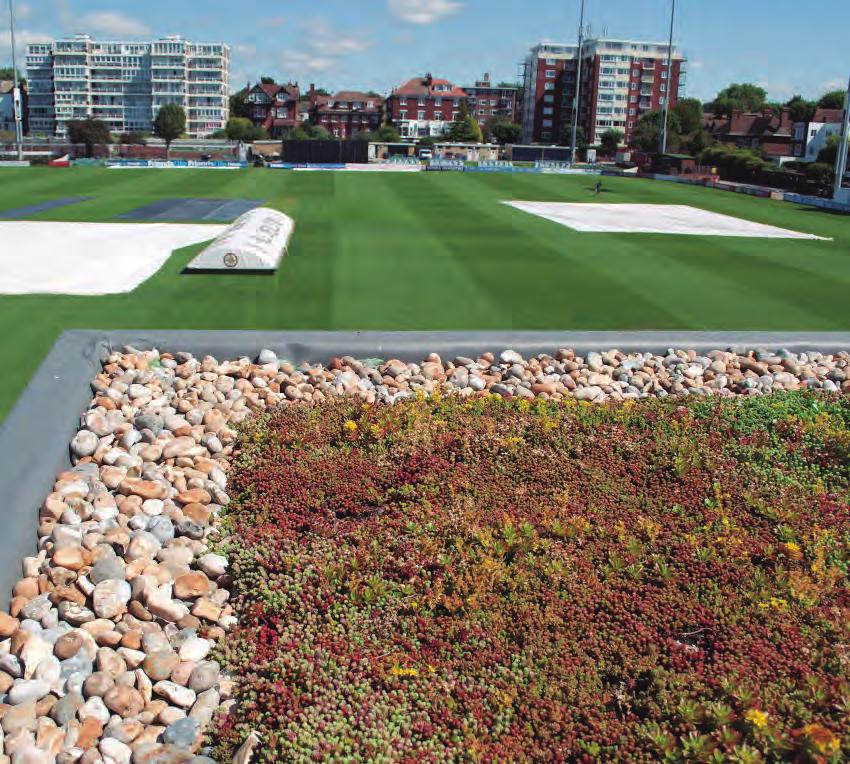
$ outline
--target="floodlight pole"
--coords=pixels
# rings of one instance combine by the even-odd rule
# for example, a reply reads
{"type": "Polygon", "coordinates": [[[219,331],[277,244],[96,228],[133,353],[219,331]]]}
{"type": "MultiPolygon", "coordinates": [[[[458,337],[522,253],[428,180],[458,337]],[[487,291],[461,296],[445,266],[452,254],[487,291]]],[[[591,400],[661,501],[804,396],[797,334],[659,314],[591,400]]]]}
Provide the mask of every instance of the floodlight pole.
{"type": "Polygon", "coordinates": [[[672,76],[673,42],[676,0],[672,0],[670,20],[669,41],[668,45],[667,64],[666,92],[660,131],[659,148],[659,153],[663,155],[667,149],[668,122],[669,108],[672,92],[672,76]]]}
{"type": "Polygon", "coordinates": [[[848,88],[845,95],[843,119],[835,166],[835,175],[834,200],[838,200],[842,187],[843,178],[847,168],[848,146],[848,141],[850,138],[850,81],[848,81],[848,88]]]}
{"type": "Polygon", "coordinates": [[[18,75],[16,63],[15,22],[13,0],[9,0],[10,29],[12,60],[13,76],[14,85],[13,94],[13,105],[16,128],[16,133],[17,155],[19,161],[23,159],[23,149],[22,144],[23,140],[22,121],[22,98],[19,86],[18,75]]]}
{"type": "Polygon", "coordinates": [[[575,163],[579,111],[581,84],[583,45],[584,26],[585,0],[581,0],[580,23],[578,37],[578,55],[576,79],[576,86],[573,111],[571,149],[571,166],[575,163]]]}

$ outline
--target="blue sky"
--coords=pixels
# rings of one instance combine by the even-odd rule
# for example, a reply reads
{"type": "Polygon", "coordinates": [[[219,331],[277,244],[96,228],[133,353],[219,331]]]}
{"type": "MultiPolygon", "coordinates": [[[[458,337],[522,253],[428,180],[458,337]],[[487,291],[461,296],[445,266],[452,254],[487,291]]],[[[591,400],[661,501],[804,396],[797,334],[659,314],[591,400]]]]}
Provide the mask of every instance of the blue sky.
{"type": "MultiPolygon", "coordinates": [[[[532,45],[542,40],[573,41],[577,35],[579,0],[198,0],[111,0],[17,0],[19,44],[84,30],[104,39],[132,39],[178,33],[197,41],[225,41],[233,47],[232,85],[266,74],[305,85],[311,81],[331,89],[369,88],[384,92],[414,75],[429,71],[465,85],[489,70],[496,79],[516,79],[519,62],[532,45]]],[[[754,81],[767,88],[771,97],[783,99],[798,91],[814,97],[829,89],[844,87],[850,74],[850,0],[678,0],[677,40],[690,60],[687,93],[706,100],[731,81],[754,81]]],[[[586,16],[594,34],[656,40],[666,39],[670,0],[587,0],[586,16]]],[[[5,0],[0,28],[0,63],[10,60],[5,0]]]]}

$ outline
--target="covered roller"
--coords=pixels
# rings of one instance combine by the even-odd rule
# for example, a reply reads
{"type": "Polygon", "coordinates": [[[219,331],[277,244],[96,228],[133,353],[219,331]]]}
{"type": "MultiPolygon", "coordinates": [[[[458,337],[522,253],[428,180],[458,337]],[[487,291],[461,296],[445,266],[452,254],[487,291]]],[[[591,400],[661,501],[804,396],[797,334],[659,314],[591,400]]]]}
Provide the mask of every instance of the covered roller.
{"type": "Polygon", "coordinates": [[[286,250],[294,229],[294,221],[282,212],[268,208],[260,207],[243,214],[186,266],[186,271],[230,271],[275,272],[286,250]]]}

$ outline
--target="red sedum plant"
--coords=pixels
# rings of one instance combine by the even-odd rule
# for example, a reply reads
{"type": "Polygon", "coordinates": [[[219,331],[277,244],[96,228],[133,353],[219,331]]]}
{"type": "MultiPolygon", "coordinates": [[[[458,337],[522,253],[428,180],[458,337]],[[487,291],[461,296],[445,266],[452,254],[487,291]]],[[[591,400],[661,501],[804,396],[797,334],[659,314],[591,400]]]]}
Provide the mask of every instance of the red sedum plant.
{"type": "Polygon", "coordinates": [[[260,761],[324,762],[841,761],[850,754],[850,508],[850,402],[809,394],[781,394],[761,397],[603,405],[508,402],[500,398],[415,400],[389,407],[338,399],[313,407],[289,406],[255,421],[243,431],[241,455],[230,477],[236,498],[227,522],[239,627],[220,649],[220,659],[238,679],[235,705],[219,721],[217,754],[229,756],[252,728],[261,734],[260,761]]]}

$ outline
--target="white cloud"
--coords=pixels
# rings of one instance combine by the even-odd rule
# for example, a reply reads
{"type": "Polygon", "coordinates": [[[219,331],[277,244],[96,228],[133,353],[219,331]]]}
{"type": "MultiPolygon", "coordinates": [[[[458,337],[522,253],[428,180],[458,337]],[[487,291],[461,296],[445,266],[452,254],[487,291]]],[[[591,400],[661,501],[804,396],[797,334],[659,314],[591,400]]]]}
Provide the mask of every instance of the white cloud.
{"type": "Polygon", "coordinates": [[[389,9],[391,14],[409,23],[422,25],[431,24],[457,12],[462,8],[463,4],[454,0],[389,0],[389,9]]]}
{"type": "MultiPolygon", "coordinates": [[[[334,30],[328,23],[322,20],[315,20],[305,25],[305,34],[301,36],[303,43],[301,47],[287,50],[281,56],[281,65],[295,73],[311,73],[328,71],[337,66],[339,61],[353,55],[364,53],[372,47],[373,40],[357,32],[345,33],[334,30]]],[[[291,77],[287,72],[286,77],[291,77]]]]}
{"type": "MultiPolygon", "coordinates": [[[[16,52],[18,59],[18,68],[22,73],[25,68],[24,63],[24,59],[26,51],[26,46],[31,43],[49,42],[53,39],[51,35],[30,30],[17,28],[16,31],[16,52]]],[[[11,48],[8,33],[8,24],[5,29],[0,25],[0,62],[4,62],[10,58],[11,48]]]]}
{"type": "Polygon", "coordinates": [[[152,36],[151,30],[146,24],[123,13],[111,11],[102,11],[88,14],[81,17],[73,22],[76,31],[116,38],[140,38],[152,36]]]}

